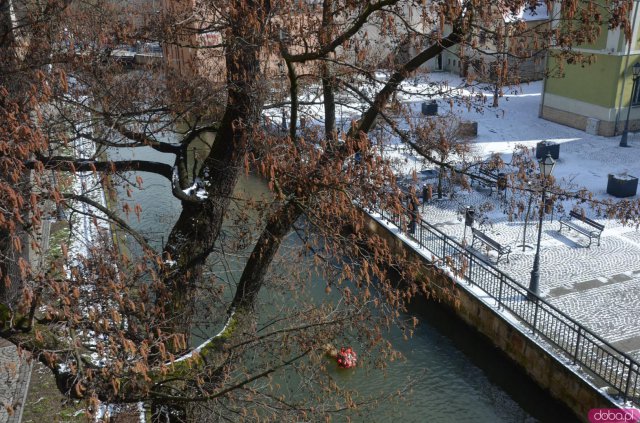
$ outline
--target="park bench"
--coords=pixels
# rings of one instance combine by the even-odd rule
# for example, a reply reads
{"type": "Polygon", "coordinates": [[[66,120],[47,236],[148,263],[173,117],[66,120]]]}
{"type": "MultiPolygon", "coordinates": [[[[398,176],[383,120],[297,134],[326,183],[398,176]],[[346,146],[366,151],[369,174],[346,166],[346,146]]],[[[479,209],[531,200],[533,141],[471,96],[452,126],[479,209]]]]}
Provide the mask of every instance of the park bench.
{"type": "Polygon", "coordinates": [[[490,170],[483,166],[480,166],[477,173],[477,175],[483,178],[472,178],[471,185],[473,185],[473,182],[477,180],[478,184],[490,189],[490,196],[493,192],[493,188],[497,188],[497,184],[498,178],[497,172],[490,170]]]}
{"type": "Polygon", "coordinates": [[[480,230],[475,228],[471,228],[473,236],[472,241],[472,247],[475,248],[475,244],[477,240],[486,245],[487,247],[496,251],[498,255],[496,262],[497,265],[502,256],[506,254],[507,262],[509,262],[509,255],[511,251],[511,247],[502,245],[498,242],[494,240],[480,230]]]}
{"type": "Polygon", "coordinates": [[[559,220],[560,224],[559,233],[561,233],[563,225],[575,231],[586,236],[589,238],[589,243],[586,247],[590,247],[593,238],[597,238],[599,247],[600,243],[600,238],[601,234],[604,229],[604,225],[598,223],[590,219],[575,211],[571,211],[568,217],[564,217],[559,220]],[[588,226],[578,225],[575,220],[579,220],[583,224],[588,226]]]}

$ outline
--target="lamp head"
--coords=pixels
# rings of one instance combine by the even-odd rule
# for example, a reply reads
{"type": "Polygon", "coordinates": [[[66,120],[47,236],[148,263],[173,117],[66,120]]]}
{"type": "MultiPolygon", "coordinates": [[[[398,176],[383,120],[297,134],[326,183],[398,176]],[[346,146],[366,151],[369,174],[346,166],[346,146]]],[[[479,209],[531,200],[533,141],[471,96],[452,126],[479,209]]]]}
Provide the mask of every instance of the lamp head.
{"type": "Polygon", "coordinates": [[[543,158],[539,160],[539,166],[541,175],[545,178],[548,178],[552,173],[555,166],[556,162],[551,156],[551,155],[548,151],[546,155],[544,158],[543,158]]]}

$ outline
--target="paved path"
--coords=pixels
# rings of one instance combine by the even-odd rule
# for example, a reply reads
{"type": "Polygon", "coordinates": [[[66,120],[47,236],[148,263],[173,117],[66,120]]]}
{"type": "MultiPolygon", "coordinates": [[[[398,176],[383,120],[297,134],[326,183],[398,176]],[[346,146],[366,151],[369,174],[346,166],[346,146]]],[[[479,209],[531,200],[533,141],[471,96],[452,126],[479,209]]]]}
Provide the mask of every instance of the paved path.
{"type": "Polygon", "coordinates": [[[31,375],[31,363],[26,360],[26,357],[19,357],[15,347],[6,341],[0,339],[0,387],[0,423],[19,423],[21,420],[22,413],[31,375]]]}
{"type": "MultiPolygon", "coordinates": [[[[634,227],[624,227],[613,220],[595,219],[606,225],[599,247],[595,239],[590,248],[586,248],[588,238],[563,229],[562,233],[558,233],[559,224],[556,216],[551,219],[548,215],[544,222],[541,247],[540,290],[543,298],[618,348],[640,360],[640,232],[634,227]]],[[[476,226],[502,244],[512,246],[509,264],[502,258],[498,267],[523,285],[528,286],[534,255],[534,248],[527,248],[524,252],[516,246],[522,244],[524,222],[509,222],[506,216],[497,213],[501,203],[496,193],[490,196],[489,191],[480,188],[469,192],[457,193],[454,200],[433,201],[423,209],[421,217],[458,241],[463,240],[464,222],[457,209],[466,205],[493,207],[490,220],[476,226]]],[[[526,243],[535,247],[537,233],[537,222],[530,222],[527,231],[526,243]]],[[[467,230],[467,242],[471,243],[471,233],[467,230]]]]}

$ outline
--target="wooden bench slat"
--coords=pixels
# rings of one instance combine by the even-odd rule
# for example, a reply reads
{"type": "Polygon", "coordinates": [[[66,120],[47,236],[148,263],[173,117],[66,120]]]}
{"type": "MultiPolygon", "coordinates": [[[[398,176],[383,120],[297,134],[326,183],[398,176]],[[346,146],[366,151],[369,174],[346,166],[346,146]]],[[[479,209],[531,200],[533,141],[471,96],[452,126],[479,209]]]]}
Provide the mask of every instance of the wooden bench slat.
{"type": "Polygon", "coordinates": [[[572,221],[563,221],[563,224],[577,231],[586,235],[590,236],[590,234],[594,232],[584,228],[571,222],[572,221]]]}

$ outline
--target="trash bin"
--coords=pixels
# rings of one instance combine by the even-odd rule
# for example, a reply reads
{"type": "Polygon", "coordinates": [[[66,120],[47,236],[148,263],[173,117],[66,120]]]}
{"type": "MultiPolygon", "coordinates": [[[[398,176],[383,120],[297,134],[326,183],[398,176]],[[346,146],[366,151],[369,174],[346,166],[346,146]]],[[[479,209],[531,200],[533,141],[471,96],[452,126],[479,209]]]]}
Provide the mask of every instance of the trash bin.
{"type": "Polygon", "coordinates": [[[498,173],[497,178],[497,187],[500,191],[504,191],[507,187],[507,175],[504,173],[498,173]]]}
{"type": "Polygon", "coordinates": [[[473,226],[474,220],[475,211],[473,207],[468,206],[465,211],[465,225],[468,226],[473,226]]]}
{"type": "Polygon", "coordinates": [[[429,102],[423,102],[421,106],[422,108],[422,114],[428,116],[433,116],[437,115],[438,110],[438,106],[437,101],[433,100],[429,102]]]}
{"type": "Polygon", "coordinates": [[[540,159],[545,158],[548,152],[555,161],[559,158],[559,152],[560,146],[558,143],[551,141],[541,141],[536,144],[536,159],[540,159]]]}
{"type": "Polygon", "coordinates": [[[607,193],[616,197],[621,198],[628,197],[636,195],[638,182],[638,178],[628,175],[621,175],[609,174],[608,176],[607,193]]]}

